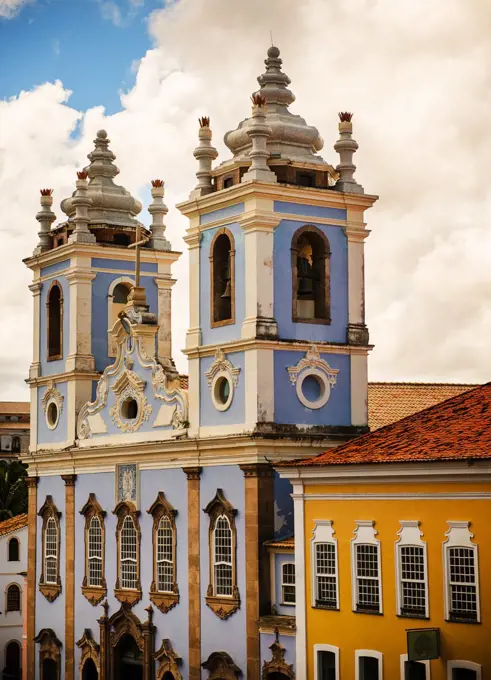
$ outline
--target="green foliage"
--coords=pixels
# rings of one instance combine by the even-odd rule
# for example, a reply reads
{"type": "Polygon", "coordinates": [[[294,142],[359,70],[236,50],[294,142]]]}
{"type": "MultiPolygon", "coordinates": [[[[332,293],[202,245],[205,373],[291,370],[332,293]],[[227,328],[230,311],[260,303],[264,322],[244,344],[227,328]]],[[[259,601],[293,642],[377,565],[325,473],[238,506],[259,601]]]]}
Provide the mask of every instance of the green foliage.
{"type": "Polygon", "coordinates": [[[26,483],[27,471],[27,465],[24,464],[17,460],[8,461],[0,460],[0,522],[20,514],[27,512],[27,487],[26,483]]]}

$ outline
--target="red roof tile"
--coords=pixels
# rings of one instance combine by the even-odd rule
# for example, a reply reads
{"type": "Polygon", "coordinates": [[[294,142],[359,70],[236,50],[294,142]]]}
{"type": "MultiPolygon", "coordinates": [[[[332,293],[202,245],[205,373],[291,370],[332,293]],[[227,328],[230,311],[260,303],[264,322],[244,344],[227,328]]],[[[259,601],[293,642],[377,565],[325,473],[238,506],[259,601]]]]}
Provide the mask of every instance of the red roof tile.
{"type": "Polygon", "coordinates": [[[0,523],[0,537],[17,531],[27,526],[28,522],[28,514],[21,514],[4,521],[0,523]]]}
{"type": "Polygon", "coordinates": [[[354,464],[472,459],[491,459],[491,382],[478,387],[370,433],[354,439],[343,445],[325,452],[315,457],[294,462],[283,463],[282,467],[327,465],[340,464],[354,464]]]}

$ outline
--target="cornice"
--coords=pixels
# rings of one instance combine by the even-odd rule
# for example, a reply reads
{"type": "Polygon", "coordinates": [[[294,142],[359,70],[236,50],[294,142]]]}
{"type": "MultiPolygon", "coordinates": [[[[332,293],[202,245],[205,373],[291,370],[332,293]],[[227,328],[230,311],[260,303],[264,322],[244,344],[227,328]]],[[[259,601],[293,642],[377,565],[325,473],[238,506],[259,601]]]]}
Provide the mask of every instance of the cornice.
{"type": "Polygon", "coordinates": [[[253,338],[251,339],[241,339],[227,343],[209,345],[194,347],[182,350],[185,355],[190,359],[205,357],[214,356],[218,348],[222,348],[227,353],[243,351],[254,349],[263,349],[285,351],[297,351],[306,352],[315,344],[321,353],[352,355],[365,355],[374,348],[372,345],[364,346],[358,346],[345,344],[325,343],[289,340],[264,340],[253,338]]]}
{"type": "Polygon", "coordinates": [[[86,372],[72,371],[74,372],[65,372],[57,374],[52,374],[30,379],[26,379],[27,384],[32,387],[40,387],[46,385],[52,381],[56,383],[61,382],[69,382],[75,380],[89,380],[98,381],[102,375],[96,371],[86,372]]]}

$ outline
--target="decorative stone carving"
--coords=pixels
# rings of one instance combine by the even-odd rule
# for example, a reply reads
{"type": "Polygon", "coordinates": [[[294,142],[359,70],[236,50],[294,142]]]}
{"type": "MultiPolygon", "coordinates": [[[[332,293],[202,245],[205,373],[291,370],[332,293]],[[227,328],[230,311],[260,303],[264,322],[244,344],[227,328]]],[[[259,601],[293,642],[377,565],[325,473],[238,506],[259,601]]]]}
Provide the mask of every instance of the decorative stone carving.
{"type": "Polygon", "coordinates": [[[139,472],[137,464],[130,463],[126,464],[118,464],[116,467],[116,503],[123,501],[131,501],[137,508],[139,505],[139,472]]]}
{"type": "Polygon", "coordinates": [[[42,398],[42,402],[43,410],[46,416],[47,424],[50,429],[55,429],[59,421],[63,408],[64,397],[55,386],[54,380],[50,380],[47,385],[46,390],[42,398]],[[48,411],[49,408],[52,403],[56,406],[56,418],[50,420],[50,415],[48,411]]]}
{"type": "Polygon", "coordinates": [[[231,656],[226,652],[222,651],[212,652],[205,662],[201,664],[202,668],[209,671],[209,675],[207,680],[236,680],[242,674],[241,670],[234,662],[231,656]]]}
{"type": "Polygon", "coordinates": [[[279,633],[278,629],[275,629],[275,640],[269,648],[272,652],[272,659],[269,661],[264,661],[262,671],[262,680],[267,680],[270,675],[278,674],[282,675],[291,680],[295,680],[295,675],[292,664],[287,664],[284,657],[286,651],[279,641],[279,633]]]}
{"type": "Polygon", "coordinates": [[[90,659],[94,662],[99,676],[100,674],[100,647],[93,638],[91,630],[86,628],[84,631],[83,636],[75,643],[81,650],[81,657],[79,663],[79,669],[81,674],[83,674],[83,670],[86,662],[90,659]]]}
{"type": "Polygon", "coordinates": [[[159,491],[156,499],[147,512],[153,516],[152,538],[153,554],[152,560],[153,566],[153,579],[151,584],[149,597],[152,602],[162,613],[166,613],[178,604],[179,600],[179,591],[176,579],[176,540],[177,534],[176,530],[175,517],[177,512],[165,497],[163,492],[159,491]],[[172,589],[168,591],[161,591],[158,589],[157,558],[157,534],[160,522],[164,516],[169,520],[172,531],[172,560],[173,578],[172,589]]]}
{"type": "Polygon", "coordinates": [[[146,622],[141,622],[137,616],[132,612],[127,604],[123,603],[120,609],[111,617],[107,619],[107,602],[104,606],[104,615],[99,621],[101,632],[101,665],[105,673],[100,675],[101,680],[110,680],[110,667],[114,664],[118,645],[122,638],[127,635],[131,636],[142,653],[143,657],[143,680],[151,680],[155,677],[154,670],[155,627],[152,621],[153,617],[153,607],[146,608],[149,617],[146,622]]]}
{"type": "Polygon", "coordinates": [[[60,650],[62,645],[61,641],[57,637],[52,628],[43,628],[34,639],[34,642],[40,644],[39,655],[39,664],[42,669],[44,660],[52,660],[56,665],[56,674],[57,680],[60,680],[61,674],[61,654],[60,650]]]}
{"type": "Polygon", "coordinates": [[[326,361],[320,357],[317,347],[313,345],[303,358],[295,365],[287,368],[292,386],[296,386],[297,397],[304,406],[313,409],[318,409],[323,407],[330,398],[331,388],[335,386],[339,369],[332,369],[326,361]],[[318,385],[318,396],[314,399],[310,399],[305,393],[303,389],[304,380],[310,377],[314,378],[318,385]]]}
{"type": "Polygon", "coordinates": [[[115,382],[112,388],[116,395],[116,402],[109,412],[115,425],[124,432],[135,432],[139,430],[143,422],[148,420],[152,412],[152,408],[143,393],[146,383],[137,373],[131,370],[134,362],[130,359],[126,359],[126,368],[120,375],[115,382]],[[123,412],[124,404],[133,400],[137,405],[136,417],[129,417],[125,418],[123,412]]]}
{"type": "Polygon", "coordinates": [[[174,680],[183,680],[182,674],[180,673],[179,668],[182,661],[181,657],[175,652],[169,639],[163,639],[160,649],[154,654],[154,658],[158,665],[156,677],[157,680],[163,680],[166,673],[171,673],[174,680]]]}
{"type": "Polygon", "coordinates": [[[233,400],[234,390],[238,385],[240,370],[242,369],[236,367],[227,359],[223,349],[218,348],[215,354],[215,358],[209,369],[205,374],[211,393],[212,402],[217,410],[224,411],[229,408],[233,400]],[[227,381],[228,385],[228,393],[223,393],[222,386],[222,381],[227,381]]]}

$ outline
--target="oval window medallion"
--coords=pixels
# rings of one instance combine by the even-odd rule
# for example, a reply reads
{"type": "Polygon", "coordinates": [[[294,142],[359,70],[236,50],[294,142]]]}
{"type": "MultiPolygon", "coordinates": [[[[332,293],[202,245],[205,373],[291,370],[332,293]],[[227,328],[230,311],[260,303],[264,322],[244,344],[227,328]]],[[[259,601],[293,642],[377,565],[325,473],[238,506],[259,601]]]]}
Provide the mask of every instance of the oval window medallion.
{"type": "Polygon", "coordinates": [[[315,410],[324,407],[329,399],[331,394],[331,390],[336,384],[339,369],[335,369],[331,368],[325,359],[321,358],[316,346],[313,346],[300,361],[295,366],[287,367],[291,383],[296,387],[296,393],[299,400],[305,407],[315,410]]]}
{"type": "Polygon", "coordinates": [[[209,369],[205,374],[211,394],[211,399],[215,408],[220,411],[225,411],[231,406],[234,395],[234,390],[238,384],[240,369],[233,366],[231,362],[227,359],[222,349],[218,348],[215,354],[215,358],[209,369]]]}

